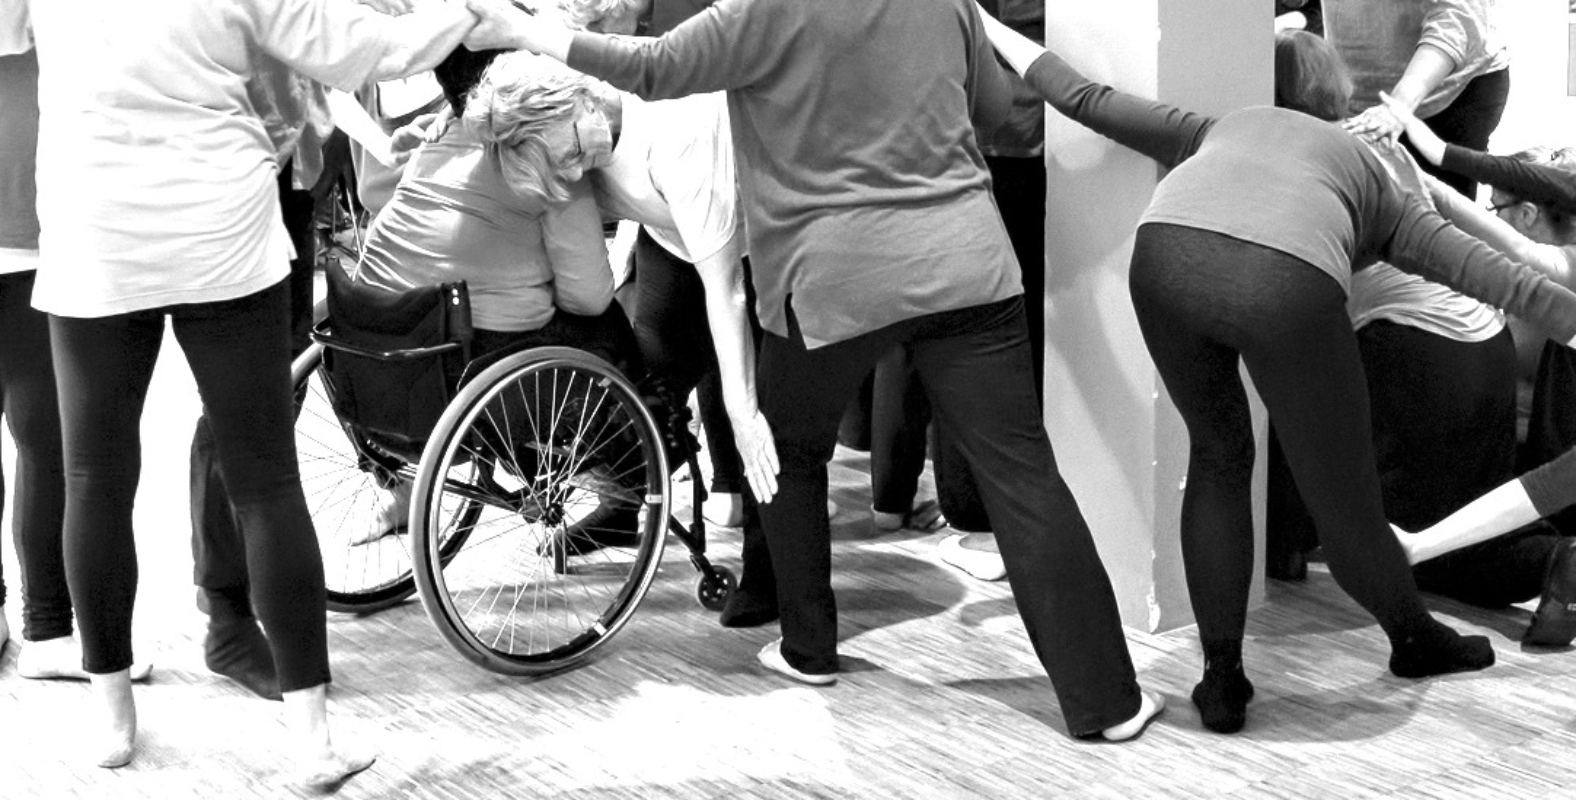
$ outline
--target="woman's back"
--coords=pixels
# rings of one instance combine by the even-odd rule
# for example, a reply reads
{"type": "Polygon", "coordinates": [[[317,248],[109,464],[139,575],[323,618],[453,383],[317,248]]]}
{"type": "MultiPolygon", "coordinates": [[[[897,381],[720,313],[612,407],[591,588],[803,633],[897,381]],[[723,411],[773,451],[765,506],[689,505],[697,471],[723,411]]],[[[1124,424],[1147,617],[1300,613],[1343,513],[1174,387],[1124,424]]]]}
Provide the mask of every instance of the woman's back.
{"type": "Polygon", "coordinates": [[[525,197],[508,188],[496,156],[458,122],[437,141],[425,145],[412,160],[392,200],[377,217],[370,229],[358,280],[393,291],[460,279],[468,282],[474,324],[481,329],[500,331],[535,330],[550,321],[555,304],[555,271],[571,271],[594,283],[603,274],[611,291],[599,215],[584,183],[572,187],[572,199],[564,207],[550,209],[541,199],[525,197]]]}

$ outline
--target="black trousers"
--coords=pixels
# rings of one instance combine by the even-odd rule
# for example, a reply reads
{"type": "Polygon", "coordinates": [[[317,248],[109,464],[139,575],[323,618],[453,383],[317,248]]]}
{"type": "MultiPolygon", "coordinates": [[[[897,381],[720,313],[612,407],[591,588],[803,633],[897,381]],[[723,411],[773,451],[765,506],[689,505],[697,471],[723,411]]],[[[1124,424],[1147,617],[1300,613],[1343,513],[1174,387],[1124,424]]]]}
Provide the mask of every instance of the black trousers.
{"type": "Polygon", "coordinates": [[[282,692],[308,688],[329,681],[322,558],[301,487],[294,438],[294,402],[290,383],[289,300],[286,283],[230,301],[179,305],[100,318],[50,317],[61,412],[66,470],[65,554],[68,580],[82,638],[84,667],[90,673],[111,673],[132,664],[131,623],[138,574],[131,513],[141,467],[139,421],[168,316],[195,379],[212,432],[218,468],[229,495],[243,548],[253,605],[271,640],[282,692]]]}
{"type": "MultiPolygon", "coordinates": [[[[1460,95],[1447,107],[1426,120],[1431,129],[1445,142],[1480,151],[1486,151],[1490,137],[1500,122],[1507,102],[1510,85],[1509,68],[1479,76],[1468,83],[1460,95]]],[[[1434,166],[1420,156],[1404,136],[1404,142],[1423,169],[1470,199],[1475,199],[1478,188],[1477,182],[1434,166]]]]}
{"type": "MultiPolygon", "coordinates": [[[[711,491],[737,493],[744,490],[743,467],[736,449],[732,427],[723,400],[715,349],[709,326],[704,286],[694,265],[676,258],[640,228],[634,248],[638,299],[635,305],[634,332],[647,368],[652,374],[665,382],[678,403],[695,390],[708,443],[708,453],[713,469],[711,491]]],[[[747,307],[753,337],[759,342],[760,330],[753,313],[754,297],[746,274],[747,307]]]]}
{"type": "MultiPolygon", "coordinates": [[[[914,371],[912,356],[901,348],[883,357],[876,367],[870,390],[869,436],[871,457],[873,509],[891,513],[905,513],[911,508],[927,450],[932,453],[939,506],[951,527],[968,533],[993,530],[970,467],[949,435],[935,430],[934,443],[927,442],[931,419],[930,405],[914,371]]],[[[992,193],[1020,268],[1035,394],[1043,408],[1044,364],[1045,218],[1047,179],[1043,157],[985,156],[992,180],[992,193]]]]}
{"type": "Polygon", "coordinates": [[[1186,425],[1191,446],[1181,513],[1181,542],[1187,583],[1202,639],[1242,639],[1254,558],[1250,486],[1255,450],[1247,394],[1238,368],[1244,363],[1279,432],[1288,465],[1315,524],[1337,584],[1373,615],[1394,642],[1432,623],[1404,555],[1386,521],[1373,447],[1368,396],[1360,356],[1340,285],[1323,271],[1288,254],[1215,233],[1181,226],[1150,223],[1138,228],[1130,274],[1132,300],[1147,348],[1186,425]]]}
{"type": "MultiPolygon", "coordinates": [[[[35,271],[0,274],[0,408],[17,449],[15,484],[16,507],[12,509],[12,533],[22,577],[23,637],[32,642],[68,636],[72,631],[72,610],[63,561],[62,530],[65,500],[60,424],[47,315],[30,307],[35,271]]],[[[6,586],[0,577],[0,606],[4,606],[6,586]]],[[[4,498],[3,481],[0,477],[0,504],[4,498]]]]}
{"type": "Polygon", "coordinates": [[[1136,715],[1140,697],[1112,588],[1078,504],[1060,475],[1031,384],[1030,351],[1021,297],[910,319],[855,338],[808,350],[789,309],[789,336],[765,336],[759,370],[761,405],[775,432],[781,466],[778,495],[760,511],[776,575],[785,660],[806,673],[829,673],[837,670],[837,611],[830,578],[830,533],[826,514],[827,474],[844,408],[876,361],[896,346],[908,346],[941,429],[953,436],[976,477],[1001,547],[1014,597],[1032,643],[1053,684],[1070,733],[1087,736],[1136,715]]]}

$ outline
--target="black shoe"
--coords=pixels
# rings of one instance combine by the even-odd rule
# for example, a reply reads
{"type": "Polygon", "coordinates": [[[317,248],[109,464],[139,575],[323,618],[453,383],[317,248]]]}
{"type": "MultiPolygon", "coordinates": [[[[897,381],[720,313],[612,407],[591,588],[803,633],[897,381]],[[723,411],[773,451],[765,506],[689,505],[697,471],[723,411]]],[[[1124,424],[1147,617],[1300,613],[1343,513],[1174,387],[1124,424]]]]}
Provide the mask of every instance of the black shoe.
{"type": "Polygon", "coordinates": [[[1302,550],[1294,548],[1281,549],[1275,548],[1266,552],[1265,571],[1266,577],[1277,580],[1295,582],[1304,582],[1307,578],[1308,569],[1306,555],[1302,550]]]}
{"type": "Polygon", "coordinates": [[[1551,553],[1541,596],[1532,622],[1521,641],[1526,644],[1548,647],[1567,647],[1576,639],[1576,538],[1561,538],[1551,553]]]}
{"type": "Polygon", "coordinates": [[[1247,678],[1239,660],[1234,669],[1207,669],[1200,683],[1196,685],[1190,697],[1200,712],[1202,723],[1211,731],[1225,734],[1236,733],[1244,727],[1247,705],[1254,695],[1254,688],[1247,678]]]}
{"type": "Polygon", "coordinates": [[[1495,654],[1487,636],[1462,636],[1452,629],[1436,621],[1428,631],[1413,635],[1398,643],[1392,641],[1392,652],[1389,664],[1390,671],[1398,677],[1409,678],[1423,678],[1439,675],[1485,669],[1495,663],[1495,654]]]}
{"type": "Polygon", "coordinates": [[[262,698],[277,701],[282,699],[270,645],[254,617],[224,622],[210,622],[204,644],[205,662],[210,670],[235,682],[262,698]]]}

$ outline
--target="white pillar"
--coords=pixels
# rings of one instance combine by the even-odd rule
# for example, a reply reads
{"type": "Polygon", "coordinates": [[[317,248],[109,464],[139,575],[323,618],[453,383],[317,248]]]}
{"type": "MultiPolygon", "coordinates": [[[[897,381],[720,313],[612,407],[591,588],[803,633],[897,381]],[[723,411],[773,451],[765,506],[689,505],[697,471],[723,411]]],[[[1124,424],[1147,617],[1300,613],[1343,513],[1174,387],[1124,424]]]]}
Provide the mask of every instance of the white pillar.
{"type": "MultiPolygon", "coordinates": [[[[1129,298],[1127,279],[1134,229],[1161,174],[1155,163],[1047,110],[1046,153],[1048,176],[1046,256],[1046,420],[1062,471],[1089,522],[1114,585],[1125,624],[1146,631],[1167,630],[1192,623],[1180,561],[1178,524],[1187,457],[1187,436],[1142,342],[1129,298]]],[[[1264,0],[1047,0],[1047,45],[1093,79],[1195,111],[1220,114],[1239,107],[1273,102],[1272,5],[1264,0]]],[[[1261,554],[1263,538],[1263,414],[1255,409],[1261,440],[1255,483],[1255,524],[1261,554]]],[[[1255,604],[1263,599],[1262,578],[1257,578],[1253,595],[1255,604]]]]}

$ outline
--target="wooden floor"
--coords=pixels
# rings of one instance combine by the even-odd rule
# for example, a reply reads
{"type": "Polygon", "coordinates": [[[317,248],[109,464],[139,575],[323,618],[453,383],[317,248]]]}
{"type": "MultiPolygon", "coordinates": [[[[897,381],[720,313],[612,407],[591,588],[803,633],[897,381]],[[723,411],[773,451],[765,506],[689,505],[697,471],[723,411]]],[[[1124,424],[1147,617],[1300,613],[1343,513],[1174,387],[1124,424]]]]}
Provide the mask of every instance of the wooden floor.
{"type": "MultiPolygon", "coordinates": [[[[675,543],[656,585],[634,620],[598,659],[568,674],[533,681],[500,677],[473,666],[446,647],[415,601],[369,618],[330,615],[330,641],[335,671],[331,706],[338,736],[364,737],[383,753],[378,762],[339,791],[344,798],[651,797],[863,798],[1066,797],[1137,798],[1576,797],[1576,673],[1570,652],[1523,653],[1517,641],[1529,615],[1524,610],[1490,613],[1431,599],[1443,619],[1492,638],[1500,663],[1487,672],[1419,682],[1389,676],[1383,635],[1317,567],[1306,584],[1271,584],[1269,604],[1251,615],[1246,657],[1257,692],[1246,730],[1229,738],[1204,731],[1187,697],[1199,670],[1196,635],[1189,629],[1156,636],[1129,631],[1129,643],[1143,683],[1165,694],[1169,709],[1140,741],[1116,747],[1068,739],[1048,681],[1033,658],[1005,585],[977,583],[939,564],[931,553],[939,534],[878,534],[869,522],[867,459],[843,450],[833,469],[835,560],[845,671],[832,689],[802,688],[758,668],[753,654],[776,630],[724,630],[693,601],[694,575],[675,543]]],[[[278,705],[255,699],[206,672],[199,653],[203,620],[192,605],[185,505],[185,452],[197,406],[172,342],[159,369],[146,426],[146,470],[137,515],[142,572],[135,631],[138,655],[158,665],[152,682],[137,689],[142,735],[135,763],[115,772],[84,765],[74,752],[88,700],[85,684],[24,681],[15,674],[15,643],[0,658],[0,798],[211,798],[291,796],[281,783],[286,735],[278,705]]],[[[737,536],[724,531],[714,545],[724,563],[737,564],[737,536]]],[[[8,544],[3,550],[15,600],[16,565],[8,544]]],[[[21,611],[14,601],[6,611],[16,629],[21,611]]]]}

